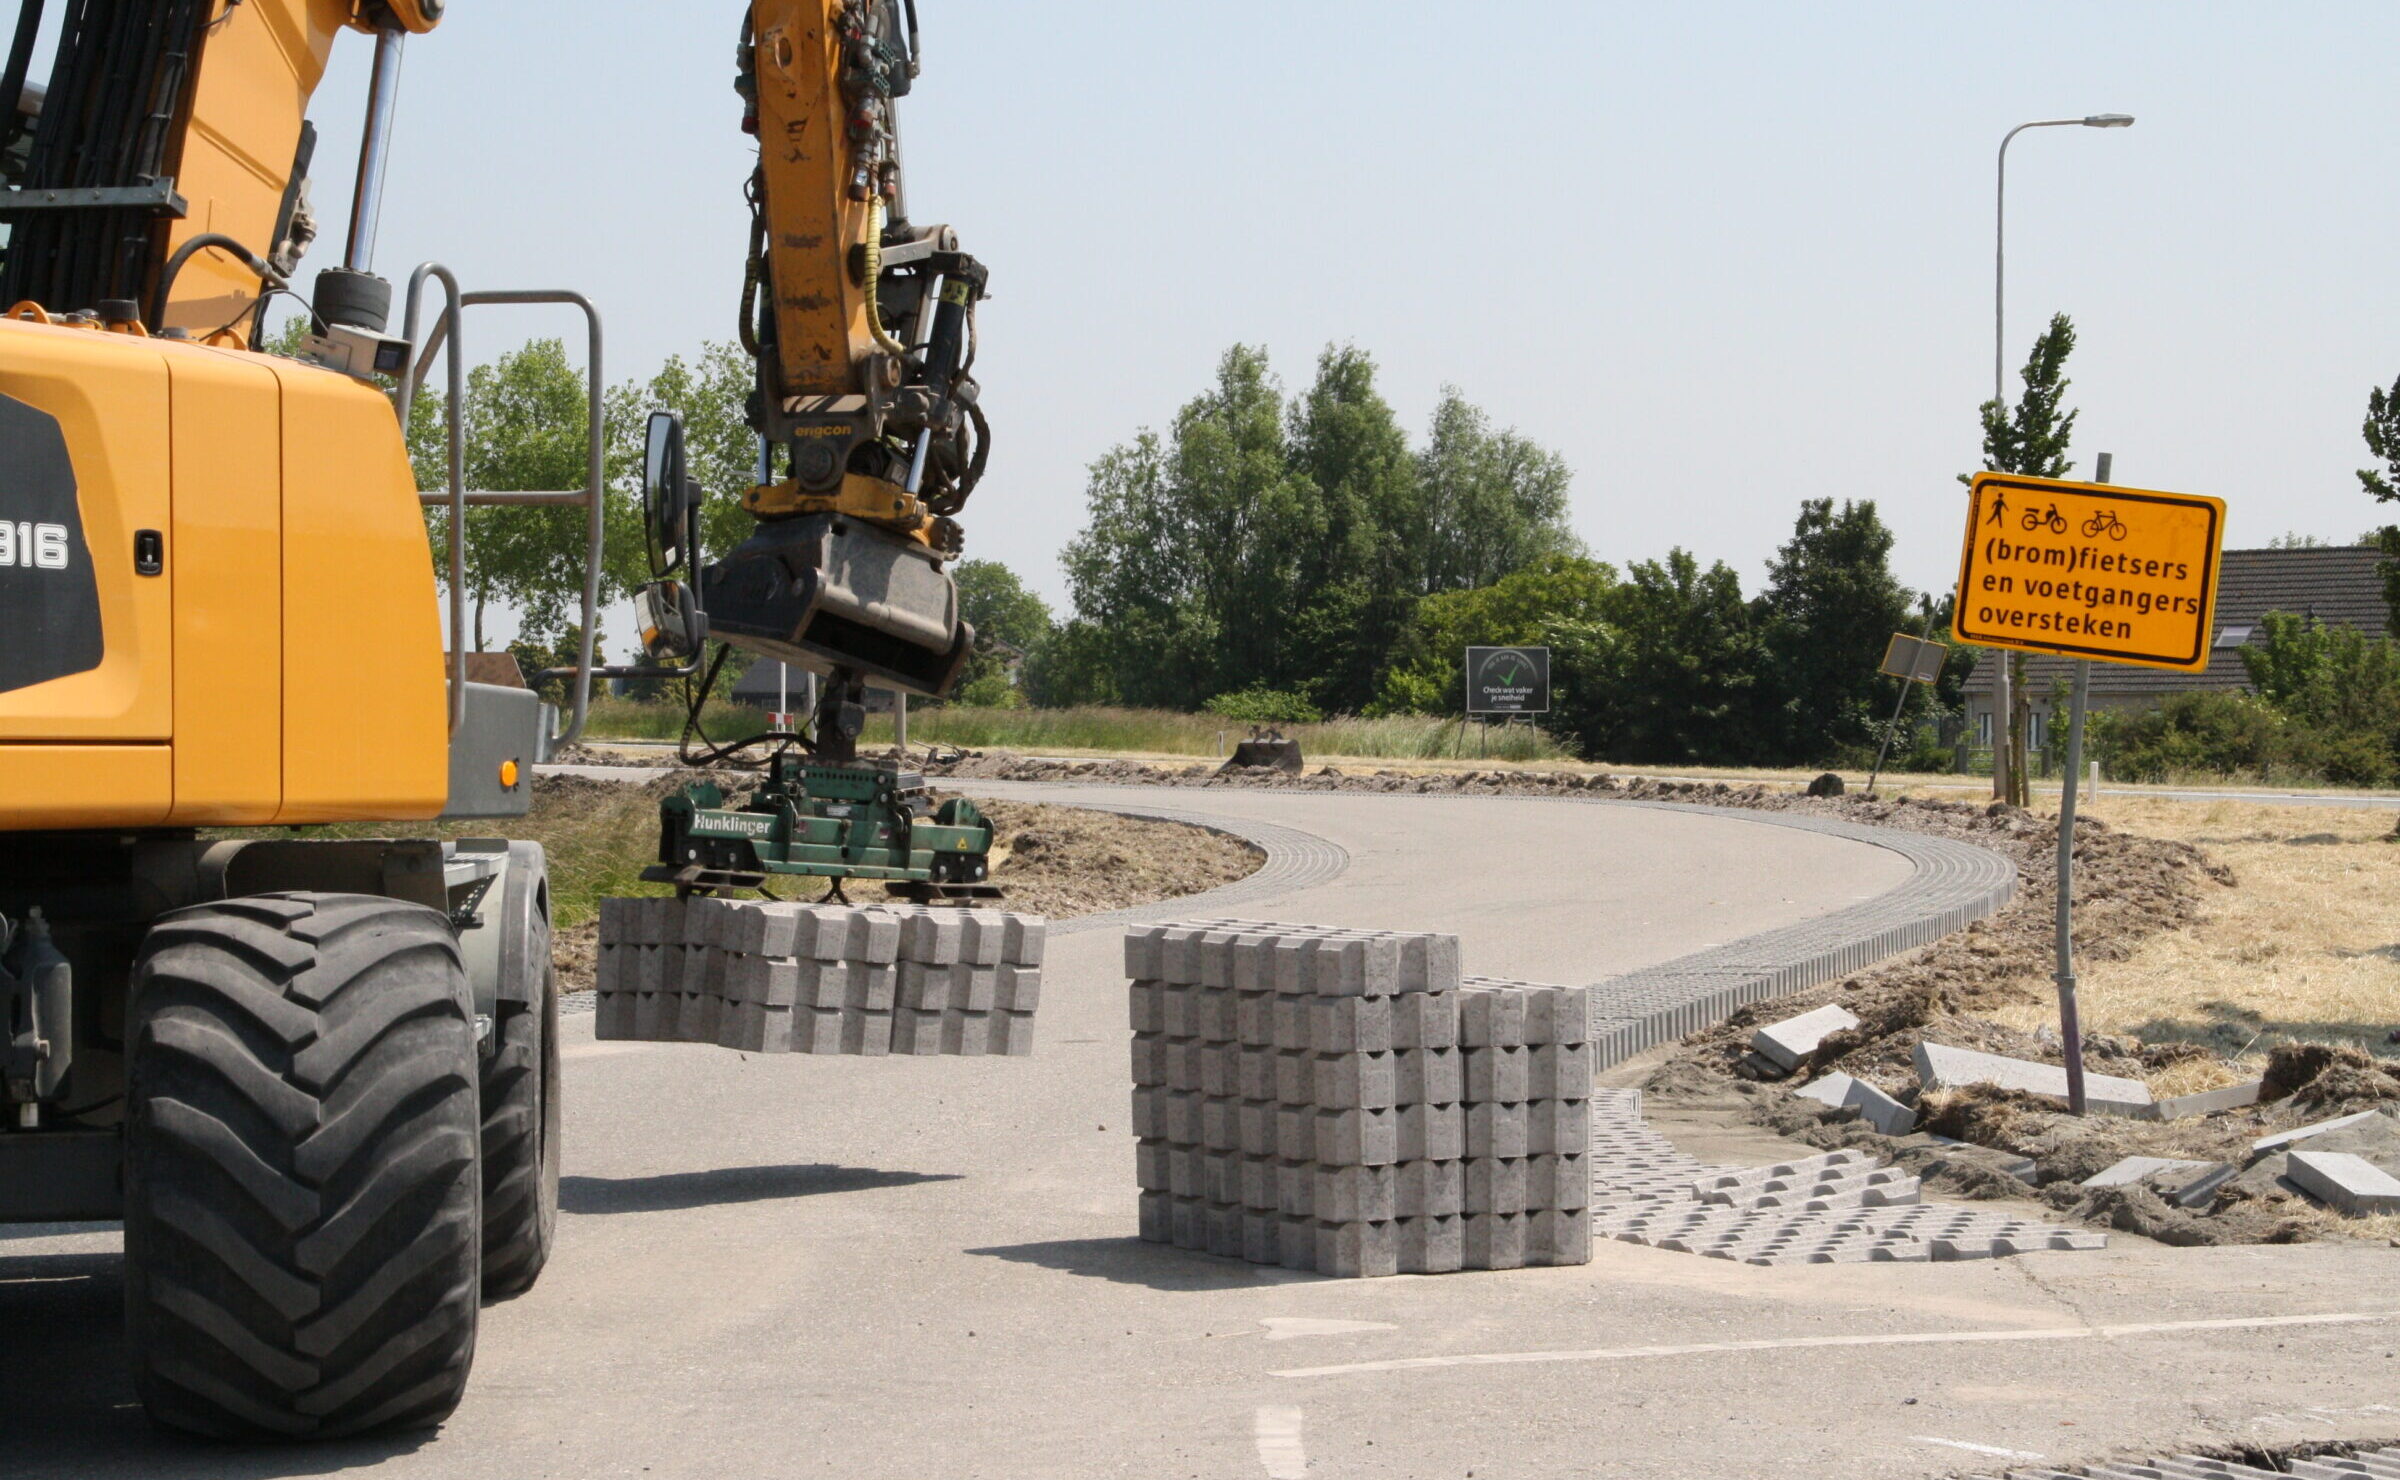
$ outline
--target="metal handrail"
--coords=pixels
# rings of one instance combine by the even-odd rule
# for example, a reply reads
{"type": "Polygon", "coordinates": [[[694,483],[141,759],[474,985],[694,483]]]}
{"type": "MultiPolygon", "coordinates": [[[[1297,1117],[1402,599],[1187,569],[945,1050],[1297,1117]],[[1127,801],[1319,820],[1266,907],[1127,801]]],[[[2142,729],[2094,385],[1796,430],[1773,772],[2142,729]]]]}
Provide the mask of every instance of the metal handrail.
{"type": "MultiPolygon", "coordinates": [[[[454,737],[464,720],[466,658],[464,639],[466,617],[464,543],[465,493],[463,475],[463,335],[459,329],[462,294],[454,275],[440,263],[421,263],[412,274],[407,291],[403,336],[410,343],[417,343],[424,285],[429,278],[439,279],[446,293],[441,323],[448,352],[446,374],[446,503],[449,509],[448,556],[450,606],[448,727],[454,737]]],[[[394,396],[401,432],[405,439],[417,391],[436,347],[429,345],[423,360],[401,382],[394,396]]]]}
{"type": "Polygon", "coordinates": [[[464,512],[470,506],[583,506],[587,511],[585,575],[571,717],[563,730],[547,738],[543,754],[579,739],[587,723],[595,662],[596,628],[605,539],[605,493],[604,332],[598,309],[584,295],[564,290],[497,290],[459,293],[454,277],[441,265],[427,262],[411,277],[403,337],[417,344],[422,286],[427,277],[439,277],[449,293],[449,305],[432,327],[417,365],[402,383],[395,402],[404,430],[418,389],[436,354],[448,350],[448,399],[449,487],[443,492],[419,491],[421,505],[450,509],[449,551],[451,576],[452,730],[464,719],[464,512]],[[467,491],[463,485],[463,384],[460,318],[464,308],[489,305],[561,305],[579,308],[587,320],[587,483],[582,491],[467,491]]]}

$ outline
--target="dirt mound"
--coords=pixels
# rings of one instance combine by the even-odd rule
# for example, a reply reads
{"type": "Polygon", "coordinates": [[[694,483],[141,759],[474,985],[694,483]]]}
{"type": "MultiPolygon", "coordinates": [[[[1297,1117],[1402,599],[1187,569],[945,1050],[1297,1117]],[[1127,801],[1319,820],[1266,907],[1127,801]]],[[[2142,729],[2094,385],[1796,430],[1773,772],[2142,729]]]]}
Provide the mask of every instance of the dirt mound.
{"type": "Polygon", "coordinates": [[[2210,1246],[2236,1244],[2279,1244],[2312,1241],[2320,1231],[2314,1220],[2294,1215],[2290,1203],[2226,1199],[2213,1211],[2196,1211],[2179,1207],[2142,1184],[2088,1189],[2061,1182],[2043,1191],[2043,1200],[2056,1209],[2089,1224],[2140,1235],[2175,1246],[2210,1246]]]}
{"type": "MultiPolygon", "coordinates": [[[[1191,825],[1147,820],[1054,805],[994,801],[977,803],[996,831],[992,881],[1004,889],[1003,909],[1060,918],[1105,912],[1197,894],[1245,879],[1264,862],[1264,854],[1243,840],[1191,825]]],[[[851,896],[863,901],[876,895],[875,888],[852,888],[851,896]]]]}
{"type": "Polygon", "coordinates": [[[2263,1078],[2262,1099],[2291,1099],[2294,1104],[2331,1115],[2372,1108],[2400,1099],[2400,1077],[2392,1067],[2353,1047],[2295,1043],[2272,1050],[2263,1078]]]}

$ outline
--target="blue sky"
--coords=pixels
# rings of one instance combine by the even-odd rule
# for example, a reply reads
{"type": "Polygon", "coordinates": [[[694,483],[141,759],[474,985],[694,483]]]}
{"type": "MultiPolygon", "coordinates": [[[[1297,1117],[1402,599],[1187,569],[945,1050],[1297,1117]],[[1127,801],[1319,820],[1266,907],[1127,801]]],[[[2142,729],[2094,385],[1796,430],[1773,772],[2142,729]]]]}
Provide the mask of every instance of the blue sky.
{"type": "MultiPolygon", "coordinates": [[[[928,70],[903,115],[917,218],[953,222],[994,271],[980,370],[997,436],[992,473],[969,511],[970,543],[1063,598],[1054,554],[1080,523],[1085,466],[1142,426],[1164,426],[1232,341],[1264,343],[1294,386],[1329,340],[1368,348],[1412,430],[1447,382],[1570,460],[1576,526],[1598,556],[1624,562],[1684,544],[1757,580],[1803,496],[1872,497],[1898,532],[1901,575],[1920,587],[1952,580],[1978,403],[1990,391],[1993,149],[2015,122],[2111,110],[2138,115],[2132,130],[2037,130],[2010,151],[2010,366],[2053,308],[2077,318],[2078,453],[2113,450],[2119,482],[2226,497],[2235,545],[2295,530],[2347,538],[2379,520],[2353,479],[2366,390],[2400,375],[2390,243],[2400,239],[2400,112],[2388,100],[2400,7],[2359,4],[1845,4],[1067,3],[922,0],[928,70]]],[[[750,152],[729,83],[741,5],[462,0],[440,32],[412,43],[377,265],[392,275],[437,256],[472,286],[573,285],[607,310],[612,381],[734,330],[750,152]]],[[[344,49],[318,98],[320,266],[337,256],[370,45],[344,49]]],[[[524,311],[475,326],[483,350],[567,325],[524,311]]]]}

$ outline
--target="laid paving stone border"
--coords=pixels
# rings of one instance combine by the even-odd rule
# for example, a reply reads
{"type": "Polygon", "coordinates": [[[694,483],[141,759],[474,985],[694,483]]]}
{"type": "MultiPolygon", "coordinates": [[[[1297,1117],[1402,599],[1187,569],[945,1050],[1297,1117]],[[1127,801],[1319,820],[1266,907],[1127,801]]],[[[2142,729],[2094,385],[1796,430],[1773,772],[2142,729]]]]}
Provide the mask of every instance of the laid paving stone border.
{"type": "MultiPolygon", "coordinates": [[[[1574,805],[1632,807],[1716,817],[1837,837],[1898,853],[1915,866],[1911,878],[1875,898],[1817,918],[1753,935],[1597,984],[1629,1025],[1657,1019],[1658,1034],[1627,1055],[1714,1024],[1742,1005],[1800,991],[1857,971],[1888,956],[1930,944],[2004,908],[2017,894],[2016,862],[1989,849],[1932,835],[1830,819],[1715,805],[1586,797],[1423,797],[1470,803],[1545,801],[1574,805]],[[1668,1021],[1692,1023],[1665,1033],[1668,1021]]],[[[1347,869],[1347,851],[1301,830],[1209,812],[1113,802],[1077,801],[1062,804],[1205,827],[1250,841],[1268,853],[1268,863],[1250,878],[1206,894],[1053,924],[1053,934],[1118,924],[1171,919],[1200,907],[1265,897],[1329,881],[1347,869]]],[[[1033,799],[1127,783],[975,781],[947,781],[952,790],[1033,799]]],[[[1304,793],[1332,797],[1385,793],[1304,793]]]]}
{"type": "Polygon", "coordinates": [[[2400,1447],[2360,1451],[2352,1455],[2327,1454],[2285,1461],[2287,1468],[2271,1468],[2240,1461],[2191,1454],[2063,1468],[2041,1464],[2008,1470],[2004,1475],[1977,1476],[1975,1480],[2237,1480],[2241,1477],[2281,1477],[2285,1480],[2400,1480],[2400,1447]]]}
{"type": "Polygon", "coordinates": [[[1983,1209],[1923,1203],[1919,1180],[1858,1150],[1835,1151],[1765,1168],[1712,1167],[1681,1151],[1643,1120],[1639,1090],[1602,1089],[1591,1099],[1593,1236],[1756,1265],[1953,1261],[1994,1258],[2039,1251],[2104,1249],[2105,1233],[2051,1226],[1983,1209]]]}
{"type": "Polygon", "coordinates": [[[1743,1006],[1796,993],[1854,973],[1886,957],[1929,945],[1999,911],[2013,901],[2019,883],[2016,863],[1997,852],[1947,838],[1828,819],[1697,804],[1592,800],[1585,804],[1629,806],[1730,818],[1852,840],[1898,853],[1915,866],[1910,879],[1872,899],[1823,916],[1757,934],[1595,985],[1595,1024],[1601,1067],[1715,1025],[1743,1006]]]}

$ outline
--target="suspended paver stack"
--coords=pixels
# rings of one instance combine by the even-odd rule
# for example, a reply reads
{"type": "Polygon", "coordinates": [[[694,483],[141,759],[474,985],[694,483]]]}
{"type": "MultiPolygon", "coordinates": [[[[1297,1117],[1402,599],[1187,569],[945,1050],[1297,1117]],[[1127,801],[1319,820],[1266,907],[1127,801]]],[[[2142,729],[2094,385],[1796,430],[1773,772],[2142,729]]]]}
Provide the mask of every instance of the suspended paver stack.
{"type": "Polygon", "coordinates": [[[595,1037],[605,1040],[706,1043],[749,1052],[864,1055],[1023,1055],[1031,1053],[1046,934],[1042,918],[1002,912],[908,905],[836,906],[704,897],[602,900],[595,1037]]]}

